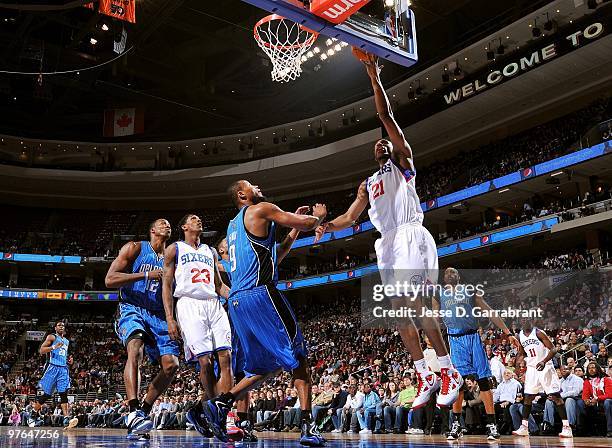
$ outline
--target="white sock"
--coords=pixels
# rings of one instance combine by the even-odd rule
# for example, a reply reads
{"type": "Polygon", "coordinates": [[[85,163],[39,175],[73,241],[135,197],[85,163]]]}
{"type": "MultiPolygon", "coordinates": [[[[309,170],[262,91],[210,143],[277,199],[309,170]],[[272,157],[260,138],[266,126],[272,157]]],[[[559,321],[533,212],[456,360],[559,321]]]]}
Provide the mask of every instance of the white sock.
{"type": "Polygon", "coordinates": [[[563,427],[564,426],[569,426],[569,421],[567,420],[562,420],[563,427]]]}
{"type": "Polygon", "coordinates": [[[415,367],[418,373],[423,375],[428,373],[429,371],[427,364],[424,358],[422,358],[422,359],[414,361],[415,367]]]}
{"type": "Polygon", "coordinates": [[[438,356],[438,361],[441,369],[442,368],[450,368],[452,367],[452,363],[449,355],[444,355],[446,356],[438,356]]]}
{"type": "Polygon", "coordinates": [[[522,420],[522,426],[527,427],[528,427],[528,420],[522,420]]]}

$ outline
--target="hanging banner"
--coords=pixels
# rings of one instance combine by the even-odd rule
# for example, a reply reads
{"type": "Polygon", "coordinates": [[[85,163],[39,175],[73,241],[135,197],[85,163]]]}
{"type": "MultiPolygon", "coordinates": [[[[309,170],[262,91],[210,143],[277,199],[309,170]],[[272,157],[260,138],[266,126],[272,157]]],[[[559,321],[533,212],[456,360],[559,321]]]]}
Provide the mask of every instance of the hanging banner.
{"type": "Polygon", "coordinates": [[[99,13],[132,23],[136,23],[135,12],[135,0],[100,0],[99,5],[99,13]]]}

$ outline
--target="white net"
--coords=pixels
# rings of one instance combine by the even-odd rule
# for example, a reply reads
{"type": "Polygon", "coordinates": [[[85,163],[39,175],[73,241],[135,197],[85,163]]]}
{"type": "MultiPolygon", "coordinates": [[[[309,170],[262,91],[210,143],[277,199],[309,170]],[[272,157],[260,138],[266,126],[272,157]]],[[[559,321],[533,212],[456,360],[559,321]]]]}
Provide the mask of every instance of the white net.
{"type": "Polygon", "coordinates": [[[301,61],[302,57],[311,47],[317,37],[317,33],[313,32],[294,22],[277,15],[272,15],[264,18],[255,25],[254,33],[255,39],[260,47],[272,61],[272,67],[271,76],[273,81],[282,82],[288,82],[296,79],[302,74],[301,61]]]}

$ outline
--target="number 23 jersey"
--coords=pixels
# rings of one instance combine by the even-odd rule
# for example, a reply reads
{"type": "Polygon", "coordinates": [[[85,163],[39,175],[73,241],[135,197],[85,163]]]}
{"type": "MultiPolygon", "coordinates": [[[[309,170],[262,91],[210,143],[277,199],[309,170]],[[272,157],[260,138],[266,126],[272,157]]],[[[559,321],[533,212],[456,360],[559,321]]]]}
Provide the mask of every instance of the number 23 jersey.
{"type": "Polygon", "coordinates": [[[174,296],[179,298],[183,297],[187,297],[195,299],[206,299],[217,298],[214,281],[215,263],[215,257],[211,248],[207,244],[202,244],[196,249],[182,241],[176,241],[175,282],[174,296]]]}

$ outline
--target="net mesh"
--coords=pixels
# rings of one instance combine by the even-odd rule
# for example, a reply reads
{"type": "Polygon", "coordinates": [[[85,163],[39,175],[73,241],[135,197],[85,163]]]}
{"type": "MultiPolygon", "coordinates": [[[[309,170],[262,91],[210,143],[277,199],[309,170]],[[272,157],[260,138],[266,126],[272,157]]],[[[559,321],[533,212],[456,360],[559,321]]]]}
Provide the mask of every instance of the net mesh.
{"type": "Polygon", "coordinates": [[[272,64],[271,76],[273,81],[282,82],[288,82],[296,79],[302,74],[301,61],[302,57],[311,47],[317,37],[317,33],[313,32],[294,22],[279,16],[273,15],[265,18],[256,25],[254,30],[255,38],[259,46],[271,60],[272,64]]]}

